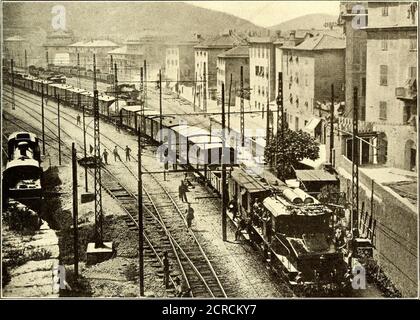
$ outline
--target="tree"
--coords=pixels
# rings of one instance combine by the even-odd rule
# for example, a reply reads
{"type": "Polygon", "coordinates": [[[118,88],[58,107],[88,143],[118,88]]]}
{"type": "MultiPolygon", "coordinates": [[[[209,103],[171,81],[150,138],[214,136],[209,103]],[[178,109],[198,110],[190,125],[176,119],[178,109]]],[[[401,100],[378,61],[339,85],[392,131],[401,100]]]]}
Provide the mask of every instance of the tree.
{"type": "Polygon", "coordinates": [[[293,167],[297,166],[299,162],[305,158],[316,160],[319,156],[319,143],[307,133],[300,130],[296,132],[287,128],[284,132],[284,139],[283,141],[276,135],[270,139],[269,145],[265,149],[265,158],[268,163],[277,170],[279,178],[284,180],[293,177],[293,167]],[[277,163],[276,160],[276,151],[277,153],[277,163]],[[284,172],[283,169],[283,162],[284,164],[284,172]]]}

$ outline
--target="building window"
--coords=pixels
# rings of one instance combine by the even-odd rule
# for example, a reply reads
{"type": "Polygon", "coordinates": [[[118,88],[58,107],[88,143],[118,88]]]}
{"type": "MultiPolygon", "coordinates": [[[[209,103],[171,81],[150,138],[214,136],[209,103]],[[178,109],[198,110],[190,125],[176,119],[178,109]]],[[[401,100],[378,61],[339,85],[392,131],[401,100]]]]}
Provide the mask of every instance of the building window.
{"type": "Polygon", "coordinates": [[[382,16],[388,16],[388,5],[386,4],[384,4],[382,8],[382,16]]]}
{"type": "Polygon", "coordinates": [[[388,66],[386,65],[380,65],[380,85],[382,86],[386,86],[388,85],[387,78],[388,70],[388,66]]]}
{"type": "Polygon", "coordinates": [[[386,120],[387,118],[387,103],[383,101],[380,101],[379,108],[379,119],[382,120],[386,120]]]}
{"type": "Polygon", "coordinates": [[[289,100],[292,105],[293,101],[293,97],[292,94],[290,94],[289,99],[289,100]]]}
{"type": "Polygon", "coordinates": [[[296,107],[299,108],[299,99],[300,98],[296,97],[296,107]]]}
{"type": "Polygon", "coordinates": [[[259,74],[259,67],[257,66],[255,66],[255,75],[258,76],[259,74]]]}
{"type": "Polygon", "coordinates": [[[410,39],[410,51],[417,51],[417,40],[416,36],[411,36],[410,39]]]}
{"type": "Polygon", "coordinates": [[[417,70],[416,67],[409,67],[409,78],[412,79],[416,79],[417,75],[416,74],[417,70]]]}
{"type": "Polygon", "coordinates": [[[382,51],[387,51],[388,49],[388,42],[387,35],[384,35],[384,37],[381,41],[381,47],[382,51]]]}
{"type": "Polygon", "coordinates": [[[262,94],[261,93],[261,88],[262,87],[258,86],[258,95],[262,94]]]}
{"type": "MultiPolygon", "coordinates": [[[[307,101],[305,101],[305,106],[308,111],[308,109],[309,105],[307,101]]],[[[305,125],[306,125],[306,124],[305,123],[305,125]]]]}
{"type": "Polygon", "coordinates": [[[309,86],[308,75],[305,75],[305,86],[309,86]]]}
{"type": "Polygon", "coordinates": [[[295,129],[296,131],[299,130],[299,118],[297,117],[295,117],[295,129]]]}

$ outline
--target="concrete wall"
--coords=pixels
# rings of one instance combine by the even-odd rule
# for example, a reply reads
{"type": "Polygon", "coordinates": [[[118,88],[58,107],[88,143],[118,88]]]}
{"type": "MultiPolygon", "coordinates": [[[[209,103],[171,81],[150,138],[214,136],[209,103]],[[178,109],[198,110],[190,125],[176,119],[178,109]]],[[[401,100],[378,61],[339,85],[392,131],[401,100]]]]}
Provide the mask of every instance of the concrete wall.
{"type": "MultiPolygon", "coordinates": [[[[372,180],[359,170],[359,209],[361,210],[364,202],[364,211],[368,213],[367,224],[373,232],[372,237],[374,248],[374,258],[383,269],[388,276],[405,297],[413,297],[417,296],[418,284],[418,232],[417,228],[418,224],[418,215],[417,208],[406,200],[402,198],[392,190],[375,182],[373,184],[374,195],[373,200],[373,212],[371,209],[371,202],[372,180]],[[369,225],[370,218],[372,220],[369,225]]],[[[351,162],[341,155],[337,160],[337,165],[340,174],[341,190],[345,192],[349,197],[351,193],[351,162]]]]}
{"type": "Polygon", "coordinates": [[[406,125],[398,125],[378,124],[374,124],[374,130],[380,132],[384,132],[387,142],[387,160],[386,165],[390,167],[394,167],[409,170],[413,169],[410,164],[410,156],[411,158],[410,150],[413,146],[417,151],[417,131],[414,126],[406,125]]]}

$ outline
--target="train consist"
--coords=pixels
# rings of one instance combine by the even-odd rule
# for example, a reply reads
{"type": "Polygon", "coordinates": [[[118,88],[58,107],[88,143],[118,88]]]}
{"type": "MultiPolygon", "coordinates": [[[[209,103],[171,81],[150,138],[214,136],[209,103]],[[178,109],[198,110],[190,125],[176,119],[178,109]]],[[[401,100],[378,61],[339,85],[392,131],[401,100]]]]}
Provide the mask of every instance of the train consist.
{"type": "Polygon", "coordinates": [[[3,173],[3,185],[4,199],[12,198],[21,202],[33,208],[39,207],[42,195],[43,181],[43,171],[41,165],[41,161],[39,143],[37,136],[29,132],[14,132],[8,137],[7,146],[7,162],[6,167],[3,173]]]}
{"type": "MultiPolygon", "coordinates": [[[[31,66],[28,67],[29,74],[41,78],[45,78],[44,75],[49,74],[54,74],[61,75],[64,77],[76,77],[78,76],[82,78],[91,79],[93,78],[93,70],[87,70],[81,66],[79,69],[75,66],[63,66],[49,65],[47,69],[41,67],[31,66]]],[[[98,69],[96,75],[98,81],[109,83],[113,83],[114,79],[114,75],[109,73],[101,72],[98,69]]]]}
{"type": "MultiPolygon", "coordinates": [[[[172,116],[159,116],[156,111],[144,108],[140,105],[130,105],[123,98],[119,101],[117,110],[114,96],[99,94],[100,115],[105,121],[116,122],[125,129],[136,134],[141,122],[143,134],[158,144],[171,146],[163,154],[167,157],[172,155],[176,162],[184,164],[195,171],[195,176],[199,176],[220,194],[222,186],[220,165],[222,154],[229,154],[230,165],[228,185],[229,216],[238,229],[238,234],[247,239],[260,250],[272,268],[286,278],[293,287],[319,287],[335,290],[349,287],[348,270],[344,250],[335,246],[333,242],[334,235],[331,216],[332,212],[327,207],[298,187],[286,184],[265,170],[259,176],[243,164],[237,163],[238,156],[236,147],[224,146],[220,136],[215,136],[205,129],[182,124],[182,119],[172,116]]],[[[76,108],[84,105],[91,111],[93,103],[93,93],[62,84],[38,79],[28,74],[15,81],[15,85],[40,96],[42,89],[47,96],[54,100],[59,95],[62,102],[76,108]]]]}

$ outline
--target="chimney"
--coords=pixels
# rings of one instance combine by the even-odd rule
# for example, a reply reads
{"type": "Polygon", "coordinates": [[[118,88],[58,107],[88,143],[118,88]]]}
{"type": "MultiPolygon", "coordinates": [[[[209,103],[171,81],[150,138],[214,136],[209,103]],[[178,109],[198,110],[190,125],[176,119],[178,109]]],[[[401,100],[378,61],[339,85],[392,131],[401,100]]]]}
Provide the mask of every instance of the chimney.
{"type": "Polygon", "coordinates": [[[294,30],[292,31],[291,31],[289,36],[290,40],[294,40],[295,39],[296,31],[294,30]]]}

